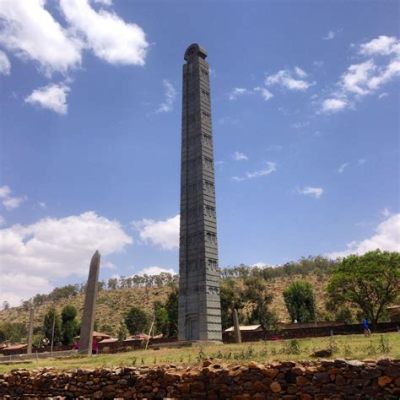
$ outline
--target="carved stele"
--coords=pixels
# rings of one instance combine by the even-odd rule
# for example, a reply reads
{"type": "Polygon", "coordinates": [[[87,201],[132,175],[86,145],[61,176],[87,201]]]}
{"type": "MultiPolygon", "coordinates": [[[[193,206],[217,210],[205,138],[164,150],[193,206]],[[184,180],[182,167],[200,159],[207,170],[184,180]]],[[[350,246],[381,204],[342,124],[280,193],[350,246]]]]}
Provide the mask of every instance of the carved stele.
{"type": "Polygon", "coordinates": [[[179,293],[179,309],[178,336],[180,340],[205,340],[218,341],[222,340],[221,325],[221,315],[219,286],[220,274],[218,266],[218,252],[216,214],[214,168],[209,75],[209,66],[206,60],[207,52],[197,44],[193,44],[186,50],[184,58],[186,62],[183,66],[181,177],[181,205],[179,271],[180,276],[179,293]]]}
{"type": "Polygon", "coordinates": [[[92,346],[95,315],[95,311],[98,289],[98,282],[100,263],[100,254],[97,250],[92,257],[90,264],[89,274],[86,288],[85,297],[84,309],[81,327],[79,343],[79,353],[90,355],[92,354],[92,346]]]}

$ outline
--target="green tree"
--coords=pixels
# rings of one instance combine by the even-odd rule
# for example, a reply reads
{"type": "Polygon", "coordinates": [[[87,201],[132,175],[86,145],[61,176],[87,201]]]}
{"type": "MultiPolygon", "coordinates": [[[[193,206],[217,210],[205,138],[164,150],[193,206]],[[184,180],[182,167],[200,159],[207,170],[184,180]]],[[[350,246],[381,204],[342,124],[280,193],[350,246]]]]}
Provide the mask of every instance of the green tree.
{"type": "Polygon", "coordinates": [[[239,287],[236,280],[232,278],[227,278],[221,281],[220,289],[221,309],[221,322],[223,330],[233,325],[233,310],[242,308],[243,302],[243,292],[239,287]]]}
{"type": "Polygon", "coordinates": [[[27,330],[26,325],[25,323],[15,322],[7,322],[3,321],[5,322],[0,322],[0,342],[5,340],[9,340],[12,342],[21,342],[23,338],[27,337],[27,330]]]}
{"type": "Polygon", "coordinates": [[[164,304],[163,304],[159,301],[155,301],[153,305],[154,315],[155,324],[154,325],[154,332],[157,334],[163,334],[163,336],[168,336],[169,334],[169,322],[168,311],[164,304]]]}
{"type": "Polygon", "coordinates": [[[274,328],[277,322],[277,316],[269,308],[269,306],[272,302],[273,296],[269,293],[268,293],[265,281],[261,278],[250,276],[244,279],[245,287],[243,295],[246,300],[253,304],[253,310],[250,317],[250,323],[259,323],[264,330],[274,328]]]}
{"type": "Polygon", "coordinates": [[[284,290],[283,295],[286,306],[292,322],[296,321],[299,322],[310,322],[315,320],[315,299],[312,287],[310,283],[302,281],[296,281],[292,283],[284,290]]]}
{"type": "Polygon", "coordinates": [[[178,290],[175,286],[168,296],[168,298],[166,302],[165,307],[167,311],[169,324],[168,333],[169,337],[174,338],[178,337],[178,290]]]}
{"type": "Polygon", "coordinates": [[[61,321],[60,317],[56,311],[54,307],[51,307],[46,314],[44,318],[43,327],[43,332],[46,338],[51,342],[53,329],[53,323],[54,325],[54,342],[55,344],[60,342],[62,337],[61,332],[61,321]]]}
{"type": "Polygon", "coordinates": [[[62,343],[65,345],[69,345],[73,343],[73,339],[76,334],[78,329],[78,325],[76,319],[77,311],[75,307],[71,305],[66,305],[62,310],[61,315],[61,319],[62,323],[61,327],[62,333],[62,343]]]}
{"type": "Polygon", "coordinates": [[[146,313],[141,309],[136,307],[132,307],[128,312],[125,317],[125,323],[129,331],[132,335],[144,332],[148,328],[149,322],[148,317],[146,313]]]}
{"type": "Polygon", "coordinates": [[[351,255],[341,260],[341,261],[334,270],[328,284],[327,290],[329,298],[338,305],[346,304],[358,307],[371,322],[375,326],[385,311],[385,307],[399,298],[400,288],[400,253],[396,252],[383,252],[378,250],[368,252],[361,256],[357,255],[351,255]]]}

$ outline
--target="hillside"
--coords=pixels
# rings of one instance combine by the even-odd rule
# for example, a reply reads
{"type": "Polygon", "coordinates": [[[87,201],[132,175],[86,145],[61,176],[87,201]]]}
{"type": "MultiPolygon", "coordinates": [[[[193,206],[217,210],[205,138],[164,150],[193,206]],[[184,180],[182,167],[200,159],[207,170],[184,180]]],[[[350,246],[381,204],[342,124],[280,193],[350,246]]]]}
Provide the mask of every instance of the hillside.
{"type": "MultiPolygon", "coordinates": [[[[168,295],[172,290],[170,285],[165,286],[144,288],[144,287],[125,288],[112,290],[100,290],[97,305],[96,328],[115,335],[118,326],[125,313],[133,306],[145,309],[150,314],[153,302],[157,300],[163,303],[167,300],[168,295]]],[[[305,279],[313,285],[317,307],[319,314],[324,313],[324,288],[327,281],[328,275],[324,274],[322,275],[311,272],[306,275],[279,276],[265,281],[267,289],[273,296],[273,301],[271,306],[271,310],[275,311],[280,321],[288,322],[288,316],[282,294],[283,290],[294,280],[305,279]]],[[[59,313],[66,304],[74,305],[78,311],[78,318],[81,318],[83,308],[84,296],[81,292],[77,295],[52,301],[46,301],[35,308],[35,326],[40,327],[42,324],[44,316],[50,306],[54,305],[59,313]]],[[[21,306],[0,311],[0,321],[27,323],[29,312],[21,306]]]]}

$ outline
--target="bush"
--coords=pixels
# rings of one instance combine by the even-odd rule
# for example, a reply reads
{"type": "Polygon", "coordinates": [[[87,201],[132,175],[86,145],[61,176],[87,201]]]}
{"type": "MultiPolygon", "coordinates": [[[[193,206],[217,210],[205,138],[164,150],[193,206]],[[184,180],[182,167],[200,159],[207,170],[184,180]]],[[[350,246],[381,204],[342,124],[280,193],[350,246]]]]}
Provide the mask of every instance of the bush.
{"type": "Polygon", "coordinates": [[[125,323],[128,330],[130,334],[135,335],[133,334],[143,333],[148,327],[149,323],[147,314],[143,310],[136,307],[132,307],[128,312],[125,318],[125,323]]]}
{"type": "Polygon", "coordinates": [[[287,287],[283,294],[286,306],[292,322],[311,322],[315,320],[315,300],[313,290],[311,284],[307,282],[301,281],[295,281],[287,287]]]}

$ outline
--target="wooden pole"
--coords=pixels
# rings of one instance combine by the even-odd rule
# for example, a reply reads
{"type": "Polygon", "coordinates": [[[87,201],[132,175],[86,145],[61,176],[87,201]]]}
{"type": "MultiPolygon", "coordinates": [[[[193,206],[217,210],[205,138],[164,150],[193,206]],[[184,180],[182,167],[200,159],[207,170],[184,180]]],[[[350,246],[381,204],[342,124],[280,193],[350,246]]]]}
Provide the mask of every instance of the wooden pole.
{"type": "Polygon", "coordinates": [[[235,342],[237,343],[241,343],[241,335],[239,322],[237,309],[235,308],[233,311],[234,333],[235,331],[235,342]]]}

